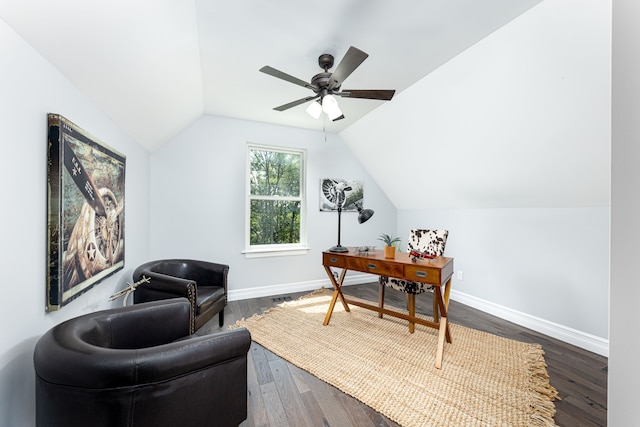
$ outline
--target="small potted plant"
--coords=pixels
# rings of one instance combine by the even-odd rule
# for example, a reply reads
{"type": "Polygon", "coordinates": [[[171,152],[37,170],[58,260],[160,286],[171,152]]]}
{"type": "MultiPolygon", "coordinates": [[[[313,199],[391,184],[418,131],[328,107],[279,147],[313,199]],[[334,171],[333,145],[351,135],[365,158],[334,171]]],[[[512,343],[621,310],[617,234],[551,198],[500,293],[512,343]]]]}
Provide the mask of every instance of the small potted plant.
{"type": "Polygon", "coordinates": [[[392,237],[391,235],[387,234],[382,234],[377,238],[384,243],[384,258],[395,258],[395,252],[396,248],[395,243],[400,242],[400,238],[396,237],[392,237]]]}

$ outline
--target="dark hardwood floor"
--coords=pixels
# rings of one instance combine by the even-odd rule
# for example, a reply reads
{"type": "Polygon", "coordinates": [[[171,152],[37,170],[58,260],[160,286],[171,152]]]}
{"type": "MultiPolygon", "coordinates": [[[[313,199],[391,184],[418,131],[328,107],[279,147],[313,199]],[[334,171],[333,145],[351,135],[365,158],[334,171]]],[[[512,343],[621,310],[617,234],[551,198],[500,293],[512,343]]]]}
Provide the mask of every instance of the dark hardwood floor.
{"type": "MultiPolygon", "coordinates": [[[[355,427],[375,426],[382,427],[394,427],[399,426],[360,402],[280,358],[256,343],[252,343],[249,353],[248,380],[248,419],[240,426],[245,427],[289,426],[294,427],[308,426],[355,427]]],[[[556,424],[565,427],[575,427],[607,426],[607,358],[590,352],[498,318],[462,304],[450,301],[449,321],[462,325],[516,340],[542,344],[551,384],[557,389],[561,400],[556,401],[556,424]]],[[[225,328],[238,320],[263,311],[286,300],[297,298],[309,292],[303,292],[229,302],[225,310],[225,328]]],[[[377,301],[377,283],[344,287],[347,294],[377,301]]],[[[417,313],[431,314],[432,301],[431,292],[416,297],[417,313]]],[[[405,295],[397,291],[387,290],[385,303],[399,307],[405,307],[405,295]]],[[[198,335],[218,331],[218,319],[215,317],[198,331],[198,335]]]]}

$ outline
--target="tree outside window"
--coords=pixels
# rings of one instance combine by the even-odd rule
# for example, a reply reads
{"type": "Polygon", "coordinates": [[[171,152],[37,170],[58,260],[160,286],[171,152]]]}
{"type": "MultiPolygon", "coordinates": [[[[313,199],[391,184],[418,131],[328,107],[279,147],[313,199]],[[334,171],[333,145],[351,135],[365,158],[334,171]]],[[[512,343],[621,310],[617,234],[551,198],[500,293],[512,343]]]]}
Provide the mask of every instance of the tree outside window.
{"type": "Polygon", "coordinates": [[[248,151],[248,248],[284,247],[306,246],[306,237],[304,231],[304,216],[305,210],[304,187],[305,151],[301,150],[284,149],[280,148],[250,145],[248,151]]]}

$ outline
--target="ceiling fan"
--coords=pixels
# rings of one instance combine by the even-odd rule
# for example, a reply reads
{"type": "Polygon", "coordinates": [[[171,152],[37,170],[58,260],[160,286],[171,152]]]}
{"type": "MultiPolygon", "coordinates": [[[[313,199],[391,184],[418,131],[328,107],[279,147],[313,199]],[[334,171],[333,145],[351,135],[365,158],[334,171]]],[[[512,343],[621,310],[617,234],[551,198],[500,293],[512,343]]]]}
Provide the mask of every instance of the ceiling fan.
{"type": "Polygon", "coordinates": [[[390,101],[395,94],[395,90],[355,90],[347,89],[341,90],[341,85],[351,74],[369,55],[355,47],[351,46],[333,72],[327,71],[334,66],[334,57],[329,54],[321,54],[318,59],[318,64],[324,71],[312,77],[311,82],[306,82],[269,66],[262,67],[259,71],[272,76],[312,90],[315,94],[274,108],[274,110],[283,111],[313,100],[306,111],[315,118],[318,118],[323,111],[334,121],[344,118],[335,97],[355,98],[381,100],[390,101]]]}

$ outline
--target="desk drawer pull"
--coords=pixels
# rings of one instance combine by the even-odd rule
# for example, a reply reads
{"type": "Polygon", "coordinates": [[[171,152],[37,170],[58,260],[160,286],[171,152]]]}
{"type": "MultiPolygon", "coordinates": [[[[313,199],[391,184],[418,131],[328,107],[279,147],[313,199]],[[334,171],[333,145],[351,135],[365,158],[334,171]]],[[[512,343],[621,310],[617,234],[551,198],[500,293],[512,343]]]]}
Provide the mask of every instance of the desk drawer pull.
{"type": "Polygon", "coordinates": [[[376,265],[374,264],[369,263],[368,265],[367,263],[367,268],[374,270],[376,269],[376,265]]]}
{"type": "Polygon", "coordinates": [[[335,263],[339,260],[335,257],[331,257],[330,260],[330,262],[335,263]]]}
{"type": "Polygon", "coordinates": [[[427,278],[427,272],[423,271],[416,271],[415,273],[417,277],[423,278],[427,278]]]}

